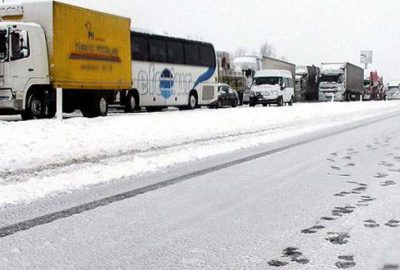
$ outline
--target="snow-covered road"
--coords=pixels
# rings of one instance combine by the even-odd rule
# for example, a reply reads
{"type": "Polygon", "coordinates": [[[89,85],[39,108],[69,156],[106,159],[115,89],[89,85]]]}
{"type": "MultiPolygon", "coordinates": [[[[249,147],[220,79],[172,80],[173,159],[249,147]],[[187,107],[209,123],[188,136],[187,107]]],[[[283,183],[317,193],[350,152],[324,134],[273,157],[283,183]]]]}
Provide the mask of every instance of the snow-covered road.
{"type": "Polygon", "coordinates": [[[142,176],[151,173],[162,172],[180,165],[194,163],[211,157],[244,149],[254,148],[269,143],[307,133],[312,133],[328,128],[400,110],[400,101],[386,102],[297,104],[293,107],[241,108],[219,110],[173,111],[127,115],[115,115],[105,118],[94,119],[72,118],[60,123],[54,120],[47,120],[23,122],[14,122],[0,121],[0,161],[0,207],[6,205],[31,202],[35,200],[120,179],[142,176]]]}
{"type": "MultiPolygon", "coordinates": [[[[233,159],[255,154],[257,148],[232,149],[213,158],[209,154],[207,160],[199,160],[199,166],[215,168],[165,185],[156,185],[138,192],[100,202],[94,209],[87,205],[14,226],[15,233],[1,237],[5,230],[0,227],[0,269],[229,269],[399,269],[400,261],[400,146],[400,116],[395,116],[363,126],[353,121],[364,115],[372,116],[371,109],[353,114],[353,119],[332,116],[315,122],[318,129],[300,125],[290,136],[283,136],[290,129],[276,134],[286,140],[272,142],[264,131],[249,136],[260,139],[257,150],[269,153],[235,163],[228,163],[233,159]],[[323,126],[324,119],[332,126],[323,126]],[[305,134],[303,127],[313,132],[305,134]],[[312,140],[320,133],[321,139],[312,140]],[[229,165],[216,167],[219,163],[229,165]],[[331,123],[338,118],[342,121],[331,123]]],[[[30,214],[52,208],[62,197],[19,206],[26,211],[13,222],[25,220],[30,214]]],[[[184,174],[203,169],[177,163],[172,174],[184,174]]],[[[10,206],[0,211],[1,220],[14,220],[15,209],[10,206]]],[[[99,186],[81,193],[88,194],[103,192],[99,186]]],[[[131,181],[149,181],[139,177],[125,180],[125,190],[131,181]]],[[[93,199],[84,196],[77,199],[83,204],[93,199]]],[[[220,141],[205,149],[209,151],[222,143],[220,141]]],[[[374,117],[360,122],[365,124],[379,118],[374,117]]],[[[397,111],[395,107],[386,108],[386,113],[397,111]]],[[[166,154],[176,151],[165,148],[166,154]]],[[[109,188],[118,183],[107,183],[109,188]]],[[[226,138],[220,138],[225,146],[226,138]]]]}

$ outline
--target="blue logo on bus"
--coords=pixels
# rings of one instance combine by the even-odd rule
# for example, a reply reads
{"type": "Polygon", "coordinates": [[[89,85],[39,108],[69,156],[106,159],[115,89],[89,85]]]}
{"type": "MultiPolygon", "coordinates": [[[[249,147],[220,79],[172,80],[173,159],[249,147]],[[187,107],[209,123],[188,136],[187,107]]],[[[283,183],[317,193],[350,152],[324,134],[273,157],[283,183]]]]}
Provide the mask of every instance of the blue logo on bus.
{"type": "Polygon", "coordinates": [[[174,84],[174,80],[172,72],[168,69],[164,69],[161,74],[160,79],[160,87],[162,96],[167,99],[172,95],[172,92],[174,84]]]}

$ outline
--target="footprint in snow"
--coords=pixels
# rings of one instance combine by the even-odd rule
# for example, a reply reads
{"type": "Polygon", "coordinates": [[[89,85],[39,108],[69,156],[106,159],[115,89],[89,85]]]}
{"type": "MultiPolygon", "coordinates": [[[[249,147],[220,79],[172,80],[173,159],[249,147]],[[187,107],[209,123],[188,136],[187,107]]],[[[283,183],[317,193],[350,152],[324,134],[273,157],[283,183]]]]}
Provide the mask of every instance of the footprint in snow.
{"type": "Polygon", "coordinates": [[[298,249],[299,248],[289,247],[283,251],[283,256],[291,259],[291,261],[301,264],[307,264],[309,263],[309,259],[304,256],[298,249]]]}
{"type": "Polygon", "coordinates": [[[320,230],[325,228],[324,226],[320,225],[314,225],[313,227],[302,230],[301,233],[306,234],[313,234],[319,231],[320,230]]]}
{"type": "Polygon", "coordinates": [[[369,206],[369,202],[375,201],[376,199],[377,198],[373,198],[369,196],[361,196],[361,199],[358,201],[357,206],[369,206]]]}
{"type": "Polygon", "coordinates": [[[381,225],[377,224],[375,220],[365,220],[364,226],[368,228],[376,228],[380,226],[381,225]]]}
{"type": "Polygon", "coordinates": [[[360,187],[352,189],[352,193],[355,194],[361,194],[361,193],[366,191],[367,189],[367,187],[365,186],[360,186],[360,187]]]}
{"type": "Polygon", "coordinates": [[[321,217],[321,220],[326,221],[333,221],[336,219],[332,217],[321,217]]]}
{"type": "Polygon", "coordinates": [[[385,264],[383,268],[381,269],[384,270],[398,270],[400,269],[399,266],[400,265],[394,264],[385,264]]]}
{"type": "Polygon", "coordinates": [[[384,187],[389,186],[395,185],[397,184],[393,181],[386,181],[379,184],[384,187]]]}
{"type": "Polygon", "coordinates": [[[335,196],[340,197],[344,197],[350,194],[351,194],[351,192],[343,191],[334,195],[335,196]]]}
{"type": "Polygon", "coordinates": [[[350,237],[350,235],[349,234],[344,232],[342,233],[338,232],[340,233],[332,232],[328,232],[328,236],[325,239],[333,244],[342,245],[347,244],[350,237]]]}
{"type": "Polygon", "coordinates": [[[381,166],[390,167],[394,167],[394,165],[395,164],[384,161],[382,161],[378,164],[381,166]]]}
{"type": "Polygon", "coordinates": [[[386,223],[385,224],[386,226],[391,227],[393,228],[398,227],[400,226],[400,221],[396,220],[391,220],[386,223]]]}
{"type": "Polygon", "coordinates": [[[268,260],[268,265],[275,267],[282,267],[288,265],[288,262],[286,262],[278,260],[270,260],[269,262],[268,260]]]}
{"type": "Polygon", "coordinates": [[[378,178],[385,178],[389,175],[388,174],[382,173],[377,173],[377,175],[373,177],[378,178]]]}
{"type": "Polygon", "coordinates": [[[341,170],[341,168],[336,166],[332,166],[330,167],[334,170],[341,170]]]}
{"type": "Polygon", "coordinates": [[[355,207],[351,206],[347,206],[345,207],[335,207],[332,211],[332,216],[343,217],[341,216],[346,215],[352,213],[354,211],[355,207]]]}
{"type": "Polygon", "coordinates": [[[340,256],[338,257],[339,261],[335,264],[337,268],[342,269],[346,269],[351,268],[355,266],[356,266],[356,264],[354,260],[354,256],[347,255],[349,256],[340,256]]]}

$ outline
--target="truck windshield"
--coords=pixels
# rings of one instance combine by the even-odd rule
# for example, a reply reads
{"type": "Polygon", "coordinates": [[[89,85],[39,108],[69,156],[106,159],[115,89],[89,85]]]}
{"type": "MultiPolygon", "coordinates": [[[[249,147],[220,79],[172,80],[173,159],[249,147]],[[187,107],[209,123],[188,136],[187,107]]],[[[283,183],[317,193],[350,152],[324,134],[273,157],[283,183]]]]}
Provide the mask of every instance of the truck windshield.
{"type": "Polygon", "coordinates": [[[342,83],[342,79],[340,75],[323,75],[322,77],[321,75],[320,82],[325,82],[338,83],[342,83]]]}
{"type": "Polygon", "coordinates": [[[389,86],[388,89],[388,91],[399,91],[400,90],[399,87],[395,86],[389,86]]]}
{"type": "Polygon", "coordinates": [[[7,39],[7,31],[5,30],[0,30],[0,61],[4,61],[7,57],[8,56],[7,51],[8,44],[7,39]]]}
{"type": "Polygon", "coordinates": [[[256,85],[274,85],[279,84],[280,86],[281,78],[279,77],[256,77],[255,79],[254,77],[253,84],[256,85]]]}

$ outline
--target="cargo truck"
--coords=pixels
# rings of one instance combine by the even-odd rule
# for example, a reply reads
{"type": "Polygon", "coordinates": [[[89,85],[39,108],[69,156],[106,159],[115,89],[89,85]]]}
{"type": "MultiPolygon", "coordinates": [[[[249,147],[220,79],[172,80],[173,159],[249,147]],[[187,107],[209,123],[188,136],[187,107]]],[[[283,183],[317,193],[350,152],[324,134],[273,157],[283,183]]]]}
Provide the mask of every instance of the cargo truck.
{"type": "Polygon", "coordinates": [[[288,62],[273,58],[269,57],[263,56],[261,60],[262,70],[285,70],[289,71],[292,75],[293,82],[294,80],[295,82],[296,65],[288,62]]]}
{"type": "Polygon", "coordinates": [[[346,63],[321,63],[321,74],[319,80],[319,100],[322,101],[343,101],[358,100],[362,97],[363,93],[364,70],[361,68],[350,63],[344,62],[346,63]]]}
{"type": "Polygon", "coordinates": [[[383,100],[387,97],[386,96],[384,89],[383,79],[384,78],[379,76],[377,71],[368,71],[370,72],[366,72],[368,76],[365,78],[364,83],[364,100],[383,100]]]}
{"type": "Polygon", "coordinates": [[[77,7],[54,1],[24,3],[17,5],[1,5],[0,10],[1,19],[0,29],[0,112],[7,113],[20,113],[23,119],[54,117],[56,110],[56,90],[63,89],[63,106],[64,112],[71,112],[79,108],[86,117],[105,116],[108,111],[108,104],[113,101],[118,91],[130,89],[132,85],[131,68],[130,27],[130,19],[77,7]]]}
{"type": "Polygon", "coordinates": [[[313,66],[296,66],[295,94],[295,102],[304,101],[314,101],[318,100],[318,82],[320,70],[317,66],[311,65],[313,66]]]}

